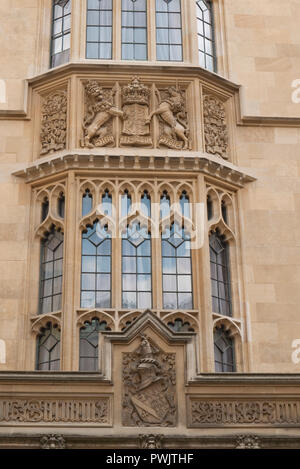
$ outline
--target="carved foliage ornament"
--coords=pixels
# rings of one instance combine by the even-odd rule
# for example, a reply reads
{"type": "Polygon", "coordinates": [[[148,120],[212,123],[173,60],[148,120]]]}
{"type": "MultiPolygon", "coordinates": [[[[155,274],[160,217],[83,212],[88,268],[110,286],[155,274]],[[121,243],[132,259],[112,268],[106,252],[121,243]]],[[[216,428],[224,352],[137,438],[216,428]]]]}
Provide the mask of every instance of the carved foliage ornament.
{"type": "Polygon", "coordinates": [[[237,449],[259,449],[261,448],[258,436],[249,434],[250,435],[240,435],[237,437],[236,448],[237,449]]]}
{"type": "Polygon", "coordinates": [[[56,91],[48,95],[44,100],[42,107],[41,137],[41,155],[56,151],[66,149],[67,117],[67,90],[59,90],[61,91],[56,91]]]}
{"type": "Polygon", "coordinates": [[[155,92],[158,103],[158,107],[150,113],[148,119],[149,123],[154,115],[158,116],[159,122],[159,135],[158,146],[163,146],[177,150],[184,150],[191,149],[191,141],[189,135],[189,128],[186,107],[186,101],[185,92],[177,86],[175,87],[170,87],[160,91],[156,89],[155,92]]]}
{"type": "Polygon", "coordinates": [[[63,435],[57,434],[49,434],[49,435],[42,436],[40,440],[41,448],[44,449],[65,449],[66,445],[65,439],[64,439],[63,435]]]}
{"type": "Polygon", "coordinates": [[[139,435],[140,445],[141,449],[162,449],[163,435],[159,434],[141,434],[139,435]]]}
{"type": "Polygon", "coordinates": [[[221,100],[212,95],[204,95],[203,107],[204,117],[205,150],[207,153],[219,156],[225,159],[228,159],[228,135],[226,119],[226,112],[224,104],[221,100]]]}
{"type": "Polygon", "coordinates": [[[123,353],[123,408],[122,412],[123,416],[123,425],[128,426],[160,426],[164,427],[171,426],[175,426],[177,418],[176,388],[175,354],[163,352],[145,336],[141,335],[141,345],[133,352],[123,353]]]}

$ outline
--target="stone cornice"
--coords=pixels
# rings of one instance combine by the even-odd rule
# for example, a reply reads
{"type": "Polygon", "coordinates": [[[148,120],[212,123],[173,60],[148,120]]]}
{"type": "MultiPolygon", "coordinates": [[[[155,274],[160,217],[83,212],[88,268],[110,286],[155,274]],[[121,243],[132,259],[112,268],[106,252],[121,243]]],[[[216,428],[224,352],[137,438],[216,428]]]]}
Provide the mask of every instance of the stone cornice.
{"type": "Polygon", "coordinates": [[[86,170],[117,171],[131,172],[129,171],[147,171],[147,174],[152,173],[162,172],[173,173],[178,172],[182,173],[195,172],[203,173],[230,184],[237,188],[244,187],[246,183],[253,182],[256,178],[246,170],[218,157],[198,152],[180,152],[180,154],[169,151],[147,150],[139,151],[139,154],[133,154],[136,152],[126,149],[120,153],[120,149],[101,149],[95,151],[81,150],[71,153],[66,151],[62,152],[58,152],[53,156],[42,158],[28,165],[24,165],[18,170],[13,172],[14,176],[24,178],[26,182],[34,182],[46,177],[62,173],[68,170],[82,171],[86,170]]]}

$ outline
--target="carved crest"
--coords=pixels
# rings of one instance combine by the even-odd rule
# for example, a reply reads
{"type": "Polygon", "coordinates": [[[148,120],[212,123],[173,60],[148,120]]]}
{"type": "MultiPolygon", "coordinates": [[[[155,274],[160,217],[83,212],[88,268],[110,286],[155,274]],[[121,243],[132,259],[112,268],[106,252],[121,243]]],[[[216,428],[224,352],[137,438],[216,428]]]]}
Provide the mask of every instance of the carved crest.
{"type": "Polygon", "coordinates": [[[228,135],[226,119],[226,112],[224,104],[221,100],[211,95],[205,95],[203,104],[204,108],[204,124],[205,146],[205,151],[208,153],[219,156],[225,159],[228,159],[228,135]]]}
{"type": "Polygon", "coordinates": [[[158,142],[158,146],[163,146],[177,150],[184,150],[191,149],[191,141],[189,137],[189,130],[188,119],[186,109],[186,102],[185,91],[182,90],[177,86],[158,91],[156,88],[156,94],[158,102],[158,106],[156,110],[152,111],[148,118],[149,123],[153,116],[157,115],[159,119],[159,124],[160,132],[158,142]]]}
{"type": "Polygon", "coordinates": [[[150,89],[141,83],[139,77],[133,77],[132,82],[122,88],[123,120],[123,126],[122,135],[120,139],[120,145],[145,146],[152,146],[152,139],[150,135],[150,127],[147,121],[149,110],[150,89]]]}
{"type": "Polygon", "coordinates": [[[113,146],[115,143],[115,138],[113,134],[113,127],[112,118],[115,116],[123,117],[123,113],[114,106],[115,88],[103,88],[96,80],[90,80],[85,83],[85,115],[83,123],[83,130],[84,136],[81,142],[81,146],[90,148],[107,146],[108,145],[113,146]]]}
{"type": "Polygon", "coordinates": [[[123,424],[126,426],[175,426],[177,417],[177,409],[175,388],[176,384],[175,353],[165,353],[152,343],[148,337],[141,335],[141,345],[133,352],[123,353],[123,424]]]}
{"type": "Polygon", "coordinates": [[[48,153],[65,149],[66,145],[67,117],[67,90],[59,90],[48,95],[45,99],[42,105],[42,111],[41,134],[40,138],[41,140],[41,155],[45,155],[48,153]]]}

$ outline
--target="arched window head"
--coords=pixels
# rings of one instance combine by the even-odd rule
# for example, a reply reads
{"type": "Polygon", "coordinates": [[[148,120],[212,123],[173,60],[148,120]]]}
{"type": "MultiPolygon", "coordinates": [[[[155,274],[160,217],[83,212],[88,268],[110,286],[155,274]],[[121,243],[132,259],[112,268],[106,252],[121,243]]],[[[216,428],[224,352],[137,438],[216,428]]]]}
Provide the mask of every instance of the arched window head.
{"type": "Polygon", "coordinates": [[[107,321],[102,321],[100,322],[98,318],[94,318],[91,322],[86,322],[84,326],[80,330],[80,349],[79,353],[80,357],[79,368],[80,371],[96,371],[99,369],[98,358],[99,332],[106,330],[109,331],[110,329],[107,325],[107,321]]]}
{"type": "Polygon", "coordinates": [[[54,67],[58,66],[68,62],[70,55],[70,46],[71,24],[71,0],[53,0],[52,3],[53,7],[52,20],[51,51],[51,56],[50,67],[54,67]]]}
{"type": "Polygon", "coordinates": [[[226,202],[223,200],[222,199],[221,208],[222,216],[225,223],[228,223],[228,214],[226,202]]]}
{"type": "Polygon", "coordinates": [[[40,334],[37,339],[37,352],[36,369],[42,371],[58,371],[60,368],[60,331],[57,325],[52,325],[52,323],[48,323],[46,327],[42,329],[40,334]]]}
{"type": "Polygon", "coordinates": [[[200,66],[209,70],[216,72],[216,65],[215,44],[213,22],[213,11],[212,2],[208,0],[197,0],[196,3],[197,28],[198,32],[198,40],[199,62],[200,66]]]}
{"type": "Polygon", "coordinates": [[[152,279],[151,256],[151,236],[146,227],[141,228],[139,223],[132,223],[122,235],[122,308],[135,309],[133,308],[146,309],[152,307],[152,279]]]}
{"type": "Polygon", "coordinates": [[[180,206],[181,212],[184,217],[189,218],[190,216],[190,205],[189,198],[186,191],[183,191],[180,197],[180,206]]]}
{"type": "Polygon", "coordinates": [[[147,0],[122,0],[122,60],[147,60],[147,0]]]}
{"type": "Polygon", "coordinates": [[[130,195],[128,190],[126,189],[121,197],[121,216],[124,217],[128,216],[128,215],[130,212],[132,203],[131,199],[131,195],[130,195]]]}
{"type": "Polygon", "coordinates": [[[47,218],[49,211],[49,201],[47,197],[45,197],[42,203],[41,208],[41,221],[43,221],[47,218]]]}
{"type": "Polygon", "coordinates": [[[86,231],[82,233],[82,258],[81,281],[81,307],[87,309],[96,308],[111,308],[111,235],[108,230],[107,226],[101,227],[99,222],[95,222],[92,227],[87,227],[86,231]]]}
{"type": "Polygon", "coordinates": [[[141,197],[141,210],[144,215],[149,218],[151,217],[151,199],[149,194],[147,193],[149,192],[145,190],[141,197]]]}
{"type": "Polygon", "coordinates": [[[82,216],[84,216],[88,214],[92,209],[93,205],[93,197],[89,189],[86,189],[82,197],[82,216]]]}
{"type": "Polygon", "coordinates": [[[168,326],[175,332],[194,332],[194,330],[191,326],[191,324],[187,321],[184,322],[181,318],[177,318],[173,321],[168,322],[168,326]]]}
{"type": "Polygon", "coordinates": [[[164,191],[161,197],[160,202],[160,218],[162,219],[170,215],[170,198],[167,192],[168,191],[164,191]]]}
{"type": "Polygon", "coordinates": [[[107,189],[102,196],[102,211],[105,215],[112,216],[112,197],[110,194],[108,189],[107,189]]]}
{"type": "Polygon", "coordinates": [[[222,327],[215,329],[214,334],[214,342],[215,364],[215,372],[235,372],[236,370],[235,360],[234,345],[234,338],[230,337],[230,333],[222,327]]]}
{"type": "Polygon", "coordinates": [[[210,195],[208,195],[207,198],[207,216],[208,220],[211,220],[213,217],[213,203],[212,199],[210,195]]]}
{"type": "Polygon", "coordinates": [[[182,46],[182,31],[181,8],[181,0],[156,0],[156,57],[158,61],[183,61],[182,46]]]}
{"type": "Polygon", "coordinates": [[[193,309],[192,275],[191,254],[190,237],[179,225],[173,223],[170,230],[166,229],[162,234],[162,263],[163,285],[163,309],[193,309]]]}
{"type": "Polygon", "coordinates": [[[58,207],[58,215],[62,218],[64,218],[65,210],[65,197],[63,192],[60,193],[57,203],[58,201],[57,209],[58,207]]]}
{"type": "Polygon", "coordinates": [[[113,12],[113,0],[87,0],[87,22],[86,45],[86,59],[112,59],[112,28],[113,20],[112,16],[113,12]]]}
{"type": "Polygon", "coordinates": [[[212,300],[212,308],[213,312],[224,315],[231,316],[232,314],[231,298],[230,277],[229,248],[228,244],[218,230],[210,234],[209,245],[210,243],[210,258],[211,278],[212,300]]]}
{"type": "Polygon", "coordinates": [[[62,289],[63,265],[63,242],[64,238],[62,233],[53,227],[49,234],[42,240],[41,245],[40,277],[40,305],[39,310],[40,314],[54,312],[61,309],[62,289]]]}

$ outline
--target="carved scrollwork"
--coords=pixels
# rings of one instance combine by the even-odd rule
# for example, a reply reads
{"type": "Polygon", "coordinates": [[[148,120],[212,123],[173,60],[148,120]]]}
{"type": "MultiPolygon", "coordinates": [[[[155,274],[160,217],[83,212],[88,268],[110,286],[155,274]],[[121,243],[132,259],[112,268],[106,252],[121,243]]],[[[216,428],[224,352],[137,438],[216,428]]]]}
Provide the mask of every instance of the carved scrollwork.
{"type": "Polygon", "coordinates": [[[165,353],[158,348],[148,337],[141,335],[141,342],[138,348],[133,352],[123,353],[123,381],[124,385],[123,392],[123,425],[128,426],[159,426],[164,427],[171,426],[175,426],[177,415],[176,392],[176,378],[175,357],[175,353],[165,353]]]}
{"type": "Polygon", "coordinates": [[[123,117],[123,112],[118,109],[114,104],[114,97],[116,92],[116,88],[105,88],[101,86],[97,80],[90,80],[84,83],[85,95],[85,114],[83,124],[83,130],[84,136],[81,142],[81,146],[90,148],[107,146],[108,145],[113,146],[115,143],[115,137],[113,134],[112,118],[116,116],[123,117]]]}
{"type": "Polygon", "coordinates": [[[37,318],[33,318],[32,320],[32,324],[31,328],[33,332],[37,334],[50,323],[54,326],[57,326],[59,330],[61,327],[61,321],[60,316],[59,318],[60,313],[56,314],[45,314],[41,315],[37,318]]]}
{"type": "Polygon", "coordinates": [[[155,92],[158,103],[158,107],[150,113],[147,122],[150,122],[153,116],[156,115],[159,117],[160,131],[158,145],[177,150],[184,150],[191,149],[191,140],[189,136],[189,127],[186,109],[186,102],[185,91],[182,90],[178,87],[170,87],[160,91],[156,89],[155,92]]]}
{"type": "Polygon", "coordinates": [[[67,90],[60,90],[49,94],[44,100],[42,107],[42,112],[41,133],[40,137],[41,141],[41,155],[45,155],[52,152],[65,149],[66,147],[67,123],[67,90]]]}
{"type": "Polygon", "coordinates": [[[209,94],[205,94],[203,101],[204,125],[205,146],[205,150],[207,153],[219,156],[225,159],[228,159],[228,134],[226,118],[226,112],[224,104],[221,100],[214,96],[209,94]]]}

